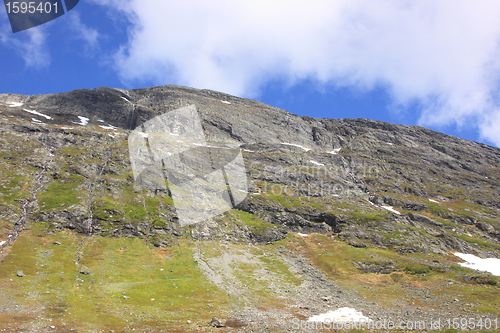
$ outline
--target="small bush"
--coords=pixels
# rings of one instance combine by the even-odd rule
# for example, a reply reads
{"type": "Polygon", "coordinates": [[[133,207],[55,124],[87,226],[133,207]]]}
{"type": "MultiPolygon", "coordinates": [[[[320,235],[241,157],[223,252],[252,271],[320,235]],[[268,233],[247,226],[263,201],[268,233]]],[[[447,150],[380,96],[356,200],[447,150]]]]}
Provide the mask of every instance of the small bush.
{"type": "Polygon", "coordinates": [[[431,270],[429,266],[420,264],[404,264],[402,268],[406,273],[411,274],[425,274],[430,272],[431,270]]]}

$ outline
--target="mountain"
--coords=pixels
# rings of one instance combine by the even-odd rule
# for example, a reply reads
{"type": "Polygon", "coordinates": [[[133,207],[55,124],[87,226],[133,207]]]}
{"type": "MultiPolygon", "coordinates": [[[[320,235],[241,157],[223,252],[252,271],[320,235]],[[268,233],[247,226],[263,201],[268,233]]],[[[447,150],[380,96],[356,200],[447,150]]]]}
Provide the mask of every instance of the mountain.
{"type": "MultiPolygon", "coordinates": [[[[92,330],[189,332],[209,330],[215,326],[221,331],[282,331],[310,323],[307,318],[343,307],[356,309],[375,322],[379,320],[440,322],[445,330],[449,318],[495,319],[498,315],[498,276],[465,268],[456,253],[475,255],[481,258],[500,258],[500,149],[421,128],[361,119],[318,119],[298,116],[262,103],[217,92],[176,86],[165,86],[133,90],[102,88],[36,96],[0,94],[0,160],[3,166],[0,175],[0,328],[9,331],[88,331],[92,330]],[[131,154],[134,138],[148,137],[142,147],[154,159],[158,145],[153,136],[179,135],[174,130],[154,133],[153,123],[187,109],[197,111],[202,131],[201,141],[178,155],[184,170],[206,170],[196,175],[169,172],[166,183],[162,173],[169,158],[155,161],[157,171],[138,177],[132,165],[142,164],[131,154]],[[181,224],[178,192],[195,177],[188,195],[196,193],[196,201],[183,203],[190,209],[214,213],[201,223],[181,224]],[[233,177],[227,168],[220,186],[207,174],[223,169],[241,153],[243,173],[233,177]],[[214,193],[229,210],[202,206],[214,193]],[[167,185],[151,187],[151,180],[167,185]],[[235,183],[246,185],[237,192],[235,183]]],[[[168,148],[175,152],[187,144],[175,139],[168,148]]],[[[300,326],[303,331],[315,331],[313,327],[300,326]]]]}

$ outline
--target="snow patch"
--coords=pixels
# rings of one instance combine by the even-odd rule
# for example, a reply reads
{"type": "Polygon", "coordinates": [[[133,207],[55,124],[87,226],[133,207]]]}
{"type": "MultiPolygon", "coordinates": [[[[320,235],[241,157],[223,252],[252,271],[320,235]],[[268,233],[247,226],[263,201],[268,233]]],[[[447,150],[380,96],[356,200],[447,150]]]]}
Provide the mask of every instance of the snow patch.
{"type": "Polygon", "coordinates": [[[7,242],[5,241],[0,241],[0,246],[1,246],[7,242]]]}
{"type": "Polygon", "coordinates": [[[367,323],[373,321],[364,315],[360,312],[354,309],[346,307],[338,309],[334,311],[330,311],[326,313],[310,317],[308,320],[310,322],[321,322],[325,323],[346,322],[352,322],[367,323]]]}
{"type": "Polygon", "coordinates": [[[109,134],[107,135],[113,138],[116,136],[112,134],[109,134]]]}
{"type": "Polygon", "coordinates": [[[146,138],[148,137],[148,133],[138,131],[137,133],[143,137],[146,138]]]}
{"type": "Polygon", "coordinates": [[[89,118],[84,117],[82,116],[78,116],[79,120],[80,118],[80,123],[75,122],[71,122],[73,123],[84,126],[88,124],[89,118]]]}
{"type": "Polygon", "coordinates": [[[401,214],[400,212],[396,210],[391,206],[381,206],[381,208],[385,209],[399,215],[401,214]]]}
{"type": "Polygon", "coordinates": [[[298,232],[298,235],[302,237],[309,237],[307,236],[309,235],[305,234],[298,232]]]}
{"type": "Polygon", "coordinates": [[[367,200],[371,205],[376,206],[374,203],[369,200],[367,200]]]}
{"type": "Polygon", "coordinates": [[[459,257],[467,263],[458,263],[463,267],[464,267],[480,271],[485,271],[497,276],[500,276],[500,259],[494,258],[487,258],[483,259],[472,254],[465,254],[456,252],[454,255],[459,257]]]}
{"type": "Polygon", "coordinates": [[[302,149],[306,151],[306,152],[311,150],[313,149],[306,148],[302,146],[297,144],[287,143],[280,143],[284,145],[294,146],[302,149]]]}
{"type": "Polygon", "coordinates": [[[324,166],[324,164],[311,160],[310,161],[310,162],[316,165],[320,166],[324,166]]]}
{"type": "Polygon", "coordinates": [[[75,129],[72,127],[61,127],[61,129],[68,129],[66,130],[71,129],[75,129]]]}
{"type": "Polygon", "coordinates": [[[437,201],[432,199],[428,199],[430,202],[439,203],[437,204],[441,203],[437,201]]]}
{"type": "Polygon", "coordinates": [[[254,151],[246,149],[242,149],[243,151],[248,152],[254,153],[254,151]]]}
{"type": "Polygon", "coordinates": [[[31,118],[32,122],[39,124],[46,124],[41,121],[37,119],[33,118],[31,118]]]}
{"type": "Polygon", "coordinates": [[[8,107],[19,107],[23,105],[24,105],[24,103],[14,102],[8,102],[6,103],[10,106],[8,107]]]}
{"type": "Polygon", "coordinates": [[[227,104],[231,104],[231,102],[227,101],[221,100],[221,102],[227,104]]]}
{"type": "Polygon", "coordinates": [[[108,129],[113,130],[119,129],[118,128],[111,125],[106,126],[100,125],[98,126],[104,129],[108,129]]]}
{"type": "Polygon", "coordinates": [[[342,148],[337,148],[333,149],[333,151],[327,153],[335,155],[339,153],[341,149],[342,148]]]}
{"type": "Polygon", "coordinates": [[[122,99],[131,104],[133,104],[131,101],[124,97],[120,96],[122,99]]]}
{"type": "MultiPolygon", "coordinates": [[[[209,145],[198,143],[193,143],[193,145],[202,147],[223,149],[231,149],[231,148],[223,146],[215,146],[209,145]]],[[[179,140],[178,142],[180,142],[179,140]]]]}
{"type": "Polygon", "coordinates": [[[53,118],[49,116],[38,112],[34,110],[23,109],[23,111],[25,111],[29,113],[44,117],[49,120],[53,118]]]}
{"type": "Polygon", "coordinates": [[[99,122],[103,122],[104,124],[105,121],[100,119],[96,120],[99,122]]]}

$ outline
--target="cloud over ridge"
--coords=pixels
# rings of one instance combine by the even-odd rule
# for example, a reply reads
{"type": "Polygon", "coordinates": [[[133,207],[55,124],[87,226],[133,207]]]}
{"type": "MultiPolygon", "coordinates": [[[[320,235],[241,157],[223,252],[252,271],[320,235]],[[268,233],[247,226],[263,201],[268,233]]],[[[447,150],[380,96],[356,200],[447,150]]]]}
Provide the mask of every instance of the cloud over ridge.
{"type": "Polygon", "coordinates": [[[376,0],[370,1],[348,0],[331,1],[327,0],[296,1],[270,0],[210,1],[194,0],[172,1],[138,0],[92,0],[97,3],[117,8],[127,15],[131,23],[128,42],[115,56],[116,66],[124,82],[147,80],[162,84],[169,82],[202,88],[208,88],[248,97],[258,96],[259,88],[272,78],[281,77],[292,83],[305,78],[340,86],[350,86],[370,89],[380,85],[387,87],[395,105],[402,106],[417,102],[421,111],[420,125],[452,125],[477,127],[482,137],[500,146],[500,102],[498,98],[500,75],[500,3],[496,1],[424,1],[376,0]]]}

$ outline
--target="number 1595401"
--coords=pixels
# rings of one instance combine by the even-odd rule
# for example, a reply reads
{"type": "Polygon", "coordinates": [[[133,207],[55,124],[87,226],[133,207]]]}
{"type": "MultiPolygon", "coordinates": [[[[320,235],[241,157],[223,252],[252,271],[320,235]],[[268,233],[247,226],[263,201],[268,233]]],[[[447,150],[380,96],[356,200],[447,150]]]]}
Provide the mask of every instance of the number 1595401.
{"type": "Polygon", "coordinates": [[[49,13],[58,13],[58,2],[52,3],[48,2],[40,2],[37,6],[35,2],[6,2],[5,4],[8,14],[14,14],[21,13],[23,14],[28,13],[32,14],[37,13],[43,14],[44,13],[48,14],[49,13]]]}

